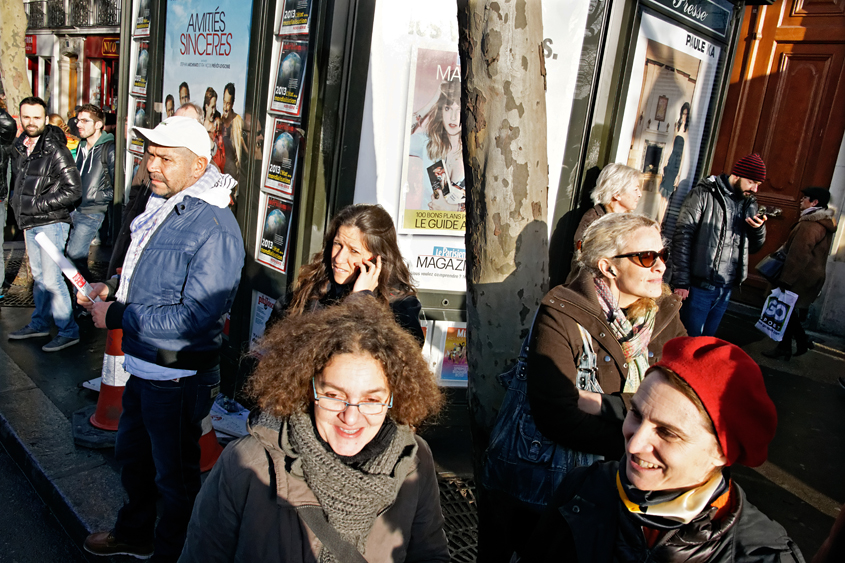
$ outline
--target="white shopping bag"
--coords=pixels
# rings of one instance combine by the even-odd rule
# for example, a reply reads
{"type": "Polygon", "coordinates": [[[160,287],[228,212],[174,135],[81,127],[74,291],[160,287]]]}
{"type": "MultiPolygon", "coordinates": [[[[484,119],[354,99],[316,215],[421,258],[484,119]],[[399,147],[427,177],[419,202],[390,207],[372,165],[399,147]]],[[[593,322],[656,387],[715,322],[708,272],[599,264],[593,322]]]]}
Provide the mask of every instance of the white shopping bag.
{"type": "Polygon", "coordinates": [[[756,323],[756,327],[775,341],[781,342],[785,330],[798,298],[798,295],[790,291],[784,291],[776,287],[768,297],[764,303],[760,318],[756,323]]]}

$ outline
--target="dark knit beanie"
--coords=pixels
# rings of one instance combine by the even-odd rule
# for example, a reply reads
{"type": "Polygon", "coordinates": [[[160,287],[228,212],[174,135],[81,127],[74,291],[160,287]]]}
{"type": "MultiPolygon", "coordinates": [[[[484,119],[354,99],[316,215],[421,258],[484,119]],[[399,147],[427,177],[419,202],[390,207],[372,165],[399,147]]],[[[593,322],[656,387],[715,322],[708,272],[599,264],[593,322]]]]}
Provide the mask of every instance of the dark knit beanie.
{"type": "Polygon", "coordinates": [[[766,166],[762,159],[758,154],[754,153],[740,159],[735,163],[731,172],[733,175],[753,181],[762,182],[766,179],[766,166]]]}
{"type": "Polygon", "coordinates": [[[715,337],[680,337],[672,339],[664,346],[661,360],[651,369],[663,367],[673,372],[690,385],[702,402],[716,430],[718,440],[729,465],[738,463],[751,467],[759,466],[766,461],[768,446],[775,434],[778,419],[775,406],[768,395],[759,365],[738,346],[716,338],[715,337]]]}

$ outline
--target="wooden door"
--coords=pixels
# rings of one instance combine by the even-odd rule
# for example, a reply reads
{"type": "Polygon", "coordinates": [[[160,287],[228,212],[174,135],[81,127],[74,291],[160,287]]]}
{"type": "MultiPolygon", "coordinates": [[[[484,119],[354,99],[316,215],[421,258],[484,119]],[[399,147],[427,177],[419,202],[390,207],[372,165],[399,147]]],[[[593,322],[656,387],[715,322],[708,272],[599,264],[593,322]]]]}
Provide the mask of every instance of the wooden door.
{"type": "Polygon", "coordinates": [[[767,284],[752,268],[760,259],[784,243],[799,214],[800,189],[811,186],[829,187],[845,129],[845,0],[778,0],[774,5],[747,7],[734,63],[732,77],[711,170],[713,174],[728,172],[737,159],[752,152],[759,153],[767,165],[767,178],[758,191],[759,205],[781,210],[781,214],[768,219],[766,244],[761,251],[751,257],[749,276],[741,292],[734,292],[735,298],[746,303],[761,304],[767,284]]]}

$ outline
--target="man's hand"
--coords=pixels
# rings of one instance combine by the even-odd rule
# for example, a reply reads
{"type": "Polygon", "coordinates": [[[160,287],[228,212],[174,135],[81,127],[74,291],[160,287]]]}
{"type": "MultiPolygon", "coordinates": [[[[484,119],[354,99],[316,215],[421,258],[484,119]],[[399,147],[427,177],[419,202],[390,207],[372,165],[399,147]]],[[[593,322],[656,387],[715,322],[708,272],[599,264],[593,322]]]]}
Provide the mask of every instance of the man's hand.
{"type": "MultiPolygon", "coordinates": [[[[91,286],[95,294],[104,302],[108,296],[108,287],[103,283],[93,283],[91,286]]],[[[78,304],[90,311],[90,308],[94,303],[89,297],[79,290],[77,293],[77,300],[78,304]]]]}
{"type": "Polygon", "coordinates": [[[367,290],[374,291],[378,286],[378,282],[382,267],[382,261],[381,256],[376,256],[375,261],[368,259],[361,263],[359,267],[359,274],[353,286],[353,292],[358,292],[367,290]]]}
{"type": "Polygon", "coordinates": [[[689,295],[689,291],[688,289],[676,288],[674,291],[675,294],[679,296],[683,300],[685,300],[689,295]]]}
{"type": "Polygon", "coordinates": [[[106,328],[105,319],[106,313],[112,302],[104,302],[108,295],[109,287],[102,283],[95,283],[91,285],[94,293],[103,301],[98,302],[94,302],[86,295],[80,291],[77,292],[77,300],[78,304],[85,308],[92,316],[94,323],[97,328],[106,328]]]}
{"type": "Polygon", "coordinates": [[[103,329],[107,328],[106,323],[106,316],[108,309],[114,302],[104,302],[99,302],[91,303],[91,306],[86,308],[91,314],[95,327],[103,329]]]}
{"type": "Polygon", "coordinates": [[[767,215],[758,216],[754,216],[745,218],[746,223],[750,225],[753,228],[757,229],[763,226],[767,219],[767,215]]]}

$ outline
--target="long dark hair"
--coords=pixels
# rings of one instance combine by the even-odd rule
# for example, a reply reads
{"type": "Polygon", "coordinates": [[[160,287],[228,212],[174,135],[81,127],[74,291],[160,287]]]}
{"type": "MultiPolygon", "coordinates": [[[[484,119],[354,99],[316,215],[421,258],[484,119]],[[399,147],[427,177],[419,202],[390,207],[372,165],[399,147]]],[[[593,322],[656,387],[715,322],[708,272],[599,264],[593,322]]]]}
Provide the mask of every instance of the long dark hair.
{"type": "Polygon", "coordinates": [[[325,234],[322,252],[314,254],[310,262],[302,267],[293,288],[293,293],[287,316],[298,315],[308,310],[312,302],[321,300],[328,292],[333,279],[332,266],[332,247],[340,226],[357,227],[363,235],[366,248],[374,256],[381,256],[382,268],[375,293],[377,298],[385,303],[401,297],[416,294],[408,268],[403,259],[397,243],[396,232],[391,216],[379,205],[355,204],[342,209],[332,220],[325,234]]]}
{"type": "Polygon", "coordinates": [[[684,132],[688,131],[690,122],[690,104],[686,101],[682,106],[679,113],[678,128],[680,131],[680,125],[682,118],[684,121],[684,132]],[[688,112],[686,114],[686,118],[684,119],[684,109],[688,112]]]}
{"type": "Polygon", "coordinates": [[[440,86],[440,95],[437,102],[422,121],[427,121],[426,132],[429,138],[427,150],[429,156],[433,161],[442,158],[451,151],[451,141],[443,123],[442,111],[445,106],[460,104],[461,97],[460,78],[456,78],[442,82],[440,86]]]}

